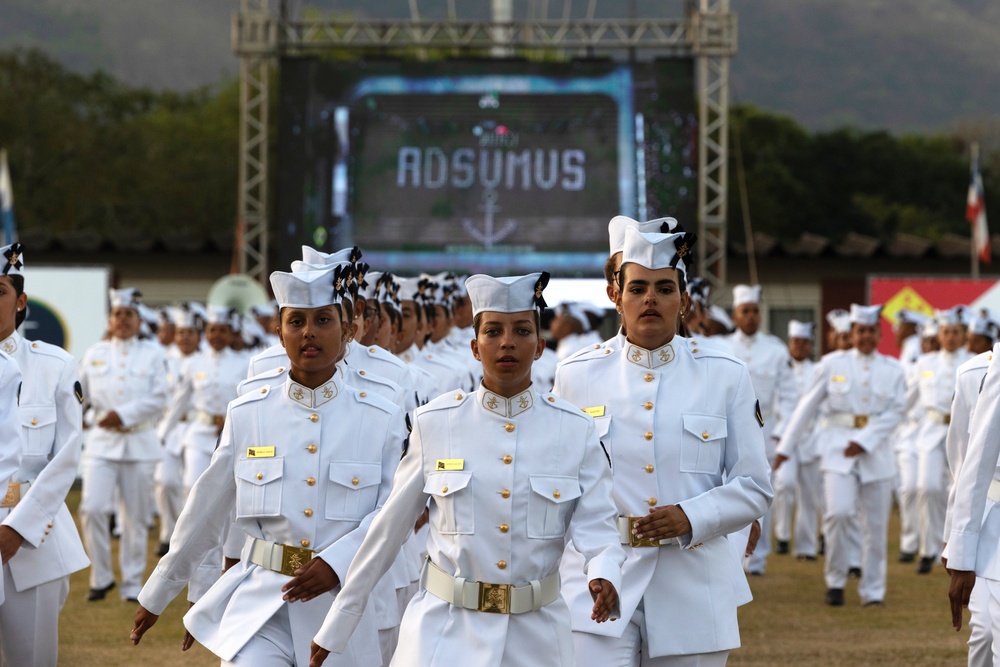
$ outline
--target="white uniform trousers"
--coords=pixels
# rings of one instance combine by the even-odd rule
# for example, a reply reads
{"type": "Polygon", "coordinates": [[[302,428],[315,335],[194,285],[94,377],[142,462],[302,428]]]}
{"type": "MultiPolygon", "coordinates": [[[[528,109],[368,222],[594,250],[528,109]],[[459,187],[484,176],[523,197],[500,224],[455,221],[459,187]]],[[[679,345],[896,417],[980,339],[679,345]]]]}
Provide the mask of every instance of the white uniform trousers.
{"type": "Polygon", "coordinates": [[[185,489],[183,481],[183,458],[181,454],[175,454],[164,448],[162,460],[157,463],[154,473],[155,502],[157,512],[160,518],[159,542],[168,543],[174,527],[185,500],[185,489]]]}
{"type": "Polygon", "coordinates": [[[120,518],[121,538],[119,558],[122,580],[120,595],[124,599],[137,597],[143,583],[146,563],[147,523],[150,511],[150,492],[155,461],[118,461],[89,457],[85,457],[83,463],[83,480],[80,510],[84,541],[91,561],[90,588],[104,588],[114,582],[111,559],[109,520],[115,508],[116,488],[118,492],[118,514],[120,518]]]}
{"type": "Polygon", "coordinates": [[[920,546],[919,539],[920,535],[919,528],[920,515],[917,500],[917,479],[918,457],[915,447],[906,447],[896,453],[898,477],[897,498],[899,509],[901,530],[900,537],[900,553],[916,554],[920,546]]]}
{"type": "Polygon", "coordinates": [[[292,632],[288,612],[288,605],[283,604],[274,614],[234,657],[232,661],[222,661],[221,666],[226,667],[296,667],[292,632]]]}
{"type": "Polygon", "coordinates": [[[798,467],[797,457],[793,454],[772,477],[774,496],[771,507],[771,513],[773,518],[774,532],[775,539],[784,542],[790,542],[792,538],[796,503],[798,467]]]}
{"type": "Polygon", "coordinates": [[[56,667],[58,660],[58,617],[69,591],[69,575],[20,592],[16,591],[9,564],[3,566],[5,601],[0,607],[0,650],[3,667],[31,666],[36,667],[56,667]]]}
{"type": "Polygon", "coordinates": [[[993,663],[994,667],[1000,667],[1000,581],[977,578],[976,587],[981,583],[985,583],[989,598],[988,603],[988,610],[991,630],[992,632],[992,647],[993,663]]]}
{"type": "Polygon", "coordinates": [[[824,475],[824,485],[826,508],[824,519],[824,532],[826,540],[825,579],[828,588],[844,589],[851,565],[850,538],[852,519],[860,514],[862,533],[861,566],[863,573],[858,590],[862,603],[884,600],[886,585],[887,531],[891,505],[892,479],[887,479],[861,484],[856,474],[842,474],[826,471],[824,475]]]}
{"type": "Polygon", "coordinates": [[[573,636],[575,663],[578,667],[591,667],[597,665],[604,667],[725,667],[729,654],[729,650],[707,653],[653,657],[649,656],[643,605],[641,600],[637,609],[620,639],[606,636],[574,631],[573,636]]]}
{"type": "Polygon", "coordinates": [[[994,667],[993,650],[992,644],[993,634],[989,609],[990,605],[990,594],[987,580],[977,577],[969,602],[970,617],[969,621],[970,635],[968,642],[969,649],[968,656],[968,667],[994,667]]]}
{"type": "Polygon", "coordinates": [[[941,445],[928,451],[918,451],[917,484],[917,501],[919,512],[919,556],[937,558],[941,553],[943,546],[943,535],[948,495],[948,472],[945,448],[941,445]]]}
{"type": "Polygon", "coordinates": [[[818,549],[819,518],[822,514],[823,500],[822,473],[820,459],[816,458],[808,462],[797,462],[796,469],[796,511],[794,529],[794,552],[796,556],[816,556],[818,549]]]}

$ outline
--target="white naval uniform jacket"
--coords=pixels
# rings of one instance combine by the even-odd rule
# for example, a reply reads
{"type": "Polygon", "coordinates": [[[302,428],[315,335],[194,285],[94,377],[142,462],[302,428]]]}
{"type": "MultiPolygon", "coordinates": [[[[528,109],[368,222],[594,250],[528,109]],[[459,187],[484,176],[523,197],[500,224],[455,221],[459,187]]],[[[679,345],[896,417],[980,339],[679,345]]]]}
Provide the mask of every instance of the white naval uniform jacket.
{"type": "Polygon", "coordinates": [[[72,516],[65,504],[65,498],[76,477],[81,452],[82,400],[75,359],[61,348],[39,341],[27,341],[15,332],[0,344],[18,364],[22,371],[18,414],[22,438],[20,468],[13,477],[13,481],[31,483],[14,508],[0,510],[5,516],[1,522],[15,530],[25,539],[21,547],[8,564],[16,589],[21,591],[58,579],[85,568],[90,564],[72,516]]]}
{"type": "Polygon", "coordinates": [[[943,446],[949,426],[943,423],[940,415],[950,415],[952,401],[954,396],[957,368],[974,356],[963,347],[953,352],[942,350],[920,356],[913,367],[913,382],[907,387],[906,400],[907,410],[916,407],[921,417],[916,436],[916,446],[918,451],[928,451],[943,446]]]}
{"type": "Polygon", "coordinates": [[[621,516],[644,516],[652,506],[679,505],[690,521],[693,533],[682,537],[683,547],[668,545],[651,548],[624,547],[628,557],[623,570],[623,586],[619,591],[623,622],[597,625],[589,621],[591,602],[588,592],[571,583],[575,576],[574,554],[568,552],[563,561],[564,592],[571,609],[574,630],[620,638],[641,600],[644,606],[649,650],[651,657],[721,651],[740,646],[736,608],[745,600],[746,581],[736,567],[727,534],[739,531],[766,512],[773,496],[754,391],[745,364],[719,348],[699,347],[699,341],[675,336],[668,344],[651,352],[626,341],[622,349],[600,348],[567,360],[558,368],[554,392],[595,416],[599,437],[611,456],[616,508],[621,516]]]}
{"type": "MultiPolygon", "coordinates": [[[[783,392],[778,422],[772,430],[772,437],[780,440],[782,432],[798,401],[808,386],[815,368],[815,362],[810,359],[799,361],[789,359],[789,366],[790,375],[794,391],[783,392]]],[[[805,437],[798,445],[795,452],[798,460],[802,462],[811,462],[820,456],[816,446],[816,433],[814,428],[807,428],[805,437]]]]}
{"type": "Polygon", "coordinates": [[[794,395],[795,389],[789,366],[790,357],[785,344],[775,336],[758,331],[750,337],[739,330],[723,338],[729,345],[732,354],[746,363],[753,385],[754,392],[760,403],[760,408],[764,423],[764,438],[769,460],[773,459],[775,445],[771,437],[781,405],[788,402],[786,396],[789,392],[794,395]]]}
{"type": "MultiPolygon", "coordinates": [[[[955,393],[951,408],[951,419],[945,444],[947,459],[951,478],[943,538],[946,543],[951,532],[954,504],[958,487],[957,480],[968,450],[971,421],[993,352],[989,351],[977,355],[959,367],[956,374],[955,393]]],[[[947,545],[941,556],[948,557],[947,545]]]]}
{"type": "MultiPolygon", "coordinates": [[[[398,408],[381,397],[345,386],[337,373],[330,381],[313,391],[290,380],[243,395],[230,404],[219,445],[210,466],[194,486],[171,538],[170,551],[159,563],[139,595],[140,604],[156,615],[181,591],[221,533],[235,505],[238,526],[247,536],[314,550],[343,579],[375,513],[388,496],[405,431],[404,417],[398,408]]],[[[248,539],[240,563],[227,571],[184,617],[185,625],[194,638],[224,660],[230,660],[283,604],[281,588],[290,578],[252,563],[248,555],[252,540],[248,539]]],[[[310,642],[339,589],[309,601],[288,604],[297,664],[308,665],[310,642]]],[[[342,661],[333,665],[377,665],[381,659],[374,617],[370,614],[342,661]]]]}
{"type": "Polygon", "coordinates": [[[80,378],[85,399],[95,415],[86,443],[85,456],[120,461],[158,461],[162,455],[160,441],[154,428],[156,420],[160,419],[168,399],[167,370],[165,353],[159,343],[133,337],[127,340],[113,339],[96,343],[87,350],[80,364],[80,378]],[[108,411],[116,411],[122,422],[124,431],[96,427],[96,422],[108,411]]]}
{"type": "Polygon", "coordinates": [[[1000,479],[1000,378],[1000,342],[993,347],[992,355],[972,418],[967,451],[956,481],[951,521],[951,531],[947,538],[948,566],[953,570],[974,571],[977,576],[1000,582],[1000,503],[988,498],[991,482],[1000,479]]]}
{"type": "Polygon", "coordinates": [[[170,431],[186,416],[188,422],[181,436],[182,446],[194,448],[206,454],[213,452],[218,438],[216,425],[207,421],[209,417],[225,414],[228,403],[237,397],[237,388],[243,380],[247,362],[245,357],[228,348],[219,351],[211,350],[196,353],[182,359],[179,380],[166,415],[157,429],[160,440],[165,440],[170,431]]]}
{"type": "Polygon", "coordinates": [[[822,408],[827,412],[817,420],[818,435],[816,443],[821,459],[821,469],[847,475],[856,471],[862,484],[892,478],[895,474],[894,454],[889,438],[903,417],[905,394],[904,371],[898,361],[878,353],[864,355],[853,349],[842,353],[825,355],[816,365],[810,383],[785,426],[777,453],[788,456],[793,454],[822,408]],[[850,458],[843,455],[850,441],[860,445],[866,452],[850,458]],[[867,416],[867,423],[862,427],[847,426],[844,420],[867,416]]]}
{"type": "MultiPolygon", "coordinates": [[[[609,462],[598,440],[593,421],[569,403],[549,393],[527,390],[507,400],[481,387],[476,393],[457,392],[441,396],[414,413],[408,451],[399,465],[391,497],[375,521],[348,575],[346,584],[314,641],[335,653],[343,651],[366,604],[368,592],[387,567],[429,497],[428,559],[450,575],[474,581],[517,585],[544,579],[558,570],[565,538],[571,537],[589,560],[586,579],[606,578],[620,591],[623,552],[618,544],[609,462]]],[[[455,606],[422,589],[410,603],[403,618],[394,666],[500,665],[505,656],[521,656],[517,664],[572,666],[573,660],[569,612],[561,597],[536,611],[510,615],[482,612],[455,606]]],[[[585,581],[582,593],[591,598],[585,581]]]]}

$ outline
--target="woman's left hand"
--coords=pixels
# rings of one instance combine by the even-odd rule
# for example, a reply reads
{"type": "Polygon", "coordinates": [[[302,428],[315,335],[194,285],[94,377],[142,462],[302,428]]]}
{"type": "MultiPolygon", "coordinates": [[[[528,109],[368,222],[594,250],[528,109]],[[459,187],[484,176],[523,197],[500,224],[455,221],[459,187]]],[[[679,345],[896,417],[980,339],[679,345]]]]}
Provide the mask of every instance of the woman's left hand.
{"type": "Polygon", "coordinates": [[[322,594],[330,591],[340,583],[339,578],[329,564],[317,557],[312,559],[303,567],[295,571],[295,577],[282,587],[283,599],[289,602],[312,600],[322,594]]]}
{"type": "Polygon", "coordinates": [[[685,535],[691,533],[692,528],[688,518],[682,509],[677,504],[651,508],[648,515],[636,521],[633,532],[638,538],[660,540],[685,535]]]}

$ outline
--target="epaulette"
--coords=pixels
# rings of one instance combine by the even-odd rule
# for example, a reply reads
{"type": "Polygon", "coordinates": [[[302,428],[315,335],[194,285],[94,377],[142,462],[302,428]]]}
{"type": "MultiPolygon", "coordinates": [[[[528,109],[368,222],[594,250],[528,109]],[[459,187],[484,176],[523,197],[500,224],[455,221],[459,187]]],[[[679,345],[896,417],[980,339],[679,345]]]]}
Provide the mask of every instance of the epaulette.
{"type": "Polygon", "coordinates": [[[265,371],[250,378],[244,379],[237,387],[237,394],[242,395],[254,389],[266,384],[273,384],[273,380],[281,376],[289,370],[286,366],[281,366],[276,368],[265,371]]]}
{"type": "Polygon", "coordinates": [[[605,343],[596,343],[576,351],[570,355],[562,361],[567,361],[574,358],[594,351],[594,350],[603,349],[607,346],[605,343]]]}
{"type": "Polygon", "coordinates": [[[463,405],[470,397],[476,394],[459,390],[454,393],[443,394],[435,398],[419,408],[418,412],[422,413],[436,410],[449,409],[463,405]]]}
{"type": "Polygon", "coordinates": [[[229,409],[231,410],[245,404],[261,400],[272,394],[271,385],[267,384],[257,389],[240,395],[229,404],[229,409]]]}
{"type": "Polygon", "coordinates": [[[721,346],[710,344],[706,345],[702,343],[703,336],[696,339],[683,339],[687,344],[693,358],[697,359],[704,358],[715,358],[728,360],[740,365],[746,365],[742,361],[726,349],[722,349],[721,346]]]}
{"type": "Polygon", "coordinates": [[[64,360],[73,359],[71,355],[60,347],[39,341],[29,341],[25,340],[24,343],[31,352],[64,360]]]}
{"type": "Polygon", "coordinates": [[[377,346],[371,345],[373,346],[362,346],[362,350],[370,357],[389,362],[397,366],[406,366],[405,362],[386,350],[377,346]]]}
{"type": "Polygon", "coordinates": [[[375,407],[389,414],[401,409],[398,406],[382,396],[372,392],[368,392],[349,387],[347,389],[354,389],[350,392],[358,402],[375,407]]]}
{"type": "Polygon", "coordinates": [[[347,367],[347,371],[353,376],[357,376],[363,381],[378,384],[392,388],[395,392],[402,388],[399,384],[383,376],[353,367],[347,367]]]}
{"type": "Polygon", "coordinates": [[[546,392],[539,395],[542,399],[541,404],[564,411],[581,418],[586,419],[587,415],[584,411],[567,400],[560,397],[550,392],[546,392]]]}
{"type": "Polygon", "coordinates": [[[613,350],[598,344],[590,347],[586,348],[582,351],[568,357],[558,364],[561,366],[586,361],[591,361],[597,359],[614,357],[613,350]]]}

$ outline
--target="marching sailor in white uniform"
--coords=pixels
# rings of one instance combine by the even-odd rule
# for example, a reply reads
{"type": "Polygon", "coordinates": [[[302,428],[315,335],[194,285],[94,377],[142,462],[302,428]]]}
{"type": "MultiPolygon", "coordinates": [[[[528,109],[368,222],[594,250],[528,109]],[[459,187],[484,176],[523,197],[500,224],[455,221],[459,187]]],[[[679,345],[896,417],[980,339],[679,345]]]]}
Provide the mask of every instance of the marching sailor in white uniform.
{"type": "Polygon", "coordinates": [[[2,414],[18,417],[23,439],[13,438],[5,430],[2,442],[21,444],[20,465],[0,506],[0,551],[2,555],[5,599],[0,607],[0,647],[5,665],[30,665],[34,667],[55,667],[58,661],[58,617],[69,590],[69,575],[89,564],[73,519],[64,500],[75,478],[81,453],[82,397],[75,359],[61,348],[42,342],[24,340],[15,329],[25,316],[23,250],[20,243],[0,249],[3,274],[0,278],[0,348],[16,361],[21,370],[20,406],[15,416],[6,405],[2,414]]]}
{"type": "MultiPolygon", "coordinates": [[[[279,334],[292,366],[284,382],[243,395],[230,404],[218,448],[209,468],[196,483],[175,528],[168,554],[161,560],[140,594],[131,641],[137,644],[170,601],[180,592],[208,551],[217,545],[220,533],[235,507],[237,527],[247,535],[240,562],[229,569],[184,617],[189,634],[229,665],[305,665],[309,658],[309,644],[329,608],[376,511],[386,499],[405,436],[404,417],[399,408],[383,398],[345,386],[335,365],[347,340],[349,316],[344,317],[339,303],[346,285],[340,266],[313,272],[271,274],[271,283],[281,311],[279,334]]],[[[382,663],[374,617],[368,614],[338,664],[364,667],[382,663]]]]}
{"type": "Polygon", "coordinates": [[[109,321],[110,338],[89,347],[80,365],[80,375],[86,420],[90,428],[83,456],[82,495],[79,509],[86,547],[91,561],[89,601],[101,600],[114,586],[112,567],[109,522],[115,508],[116,494],[121,527],[120,560],[122,583],[119,593],[123,599],[134,600],[140,590],[145,569],[148,520],[151,514],[153,475],[156,464],[162,457],[162,447],[154,428],[166,405],[168,393],[166,356],[158,341],[137,339],[140,323],[138,311],[141,295],[136,289],[110,289],[111,311],[109,321]]]}
{"type": "Polygon", "coordinates": [[[772,496],[763,438],[763,424],[745,364],[726,352],[675,336],[679,313],[687,306],[685,258],[693,251],[694,234],[642,233],[627,227],[620,273],[618,302],[627,336],[622,349],[595,349],[568,359],[557,369],[555,392],[593,416],[612,463],[620,539],[628,555],[623,571],[621,622],[601,625],[589,623],[589,596],[580,593],[578,555],[568,548],[561,567],[564,590],[572,615],[577,666],[724,665],[730,650],[740,645],[736,606],[745,601],[746,582],[736,565],[727,534],[743,529],[766,512],[772,496]]]}
{"type": "Polygon", "coordinates": [[[548,275],[536,274],[514,278],[470,277],[466,283],[475,314],[473,352],[482,363],[483,381],[476,392],[455,391],[435,399],[415,412],[408,447],[397,472],[392,495],[373,525],[347,576],[347,582],[315,640],[311,665],[315,667],[344,650],[365,607],[369,592],[391,563],[426,499],[430,499],[428,554],[420,590],[406,609],[392,666],[442,666],[466,663],[499,667],[518,665],[570,667],[573,663],[569,610],[560,595],[559,562],[567,535],[586,555],[587,566],[581,593],[588,598],[588,622],[595,626],[614,615],[624,553],[617,543],[608,459],[598,440],[592,419],[564,400],[531,388],[531,365],[545,344],[538,332],[542,293],[548,275]]]}
{"type": "Polygon", "coordinates": [[[840,607],[844,602],[844,589],[851,564],[853,523],[860,512],[863,533],[862,564],[863,572],[858,590],[863,605],[883,606],[886,587],[886,550],[892,486],[895,475],[890,437],[904,415],[905,383],[902,368],[898,361],[878,353],[880,306],[861,306],[853,303],[850,310],[854,350],[824,356],[817,365],[809,385],[785,426],[777,451],[775,469],[793,455],[824,407],[817,446],[820,451],[825,501],[824,513],[826,604],[840,607]]]}

